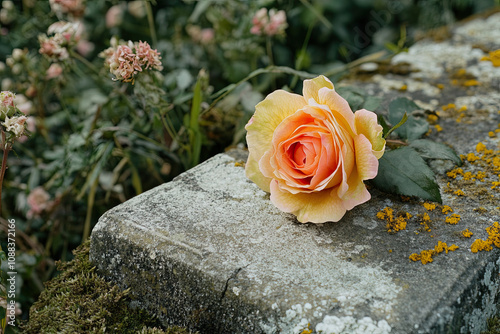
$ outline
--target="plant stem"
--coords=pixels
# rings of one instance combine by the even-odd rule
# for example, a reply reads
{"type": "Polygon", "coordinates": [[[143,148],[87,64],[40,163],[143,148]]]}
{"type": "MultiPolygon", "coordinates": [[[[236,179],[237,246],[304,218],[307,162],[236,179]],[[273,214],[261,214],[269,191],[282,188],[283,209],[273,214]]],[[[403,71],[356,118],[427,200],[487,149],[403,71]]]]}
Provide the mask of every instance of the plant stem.
{"type": "Polygon", "coordinates": [[[76,52],[70,50],[70,55],[81,62],[86,66],[92,71],[99,76],[100,76],[99,70],[90,62],[85,58],[76,52]]]}
{"type": "Polygon", "coordinates": [[[144,0],[144,4],[146,8],[146,10],[148,21],[150,31],[153,45],[153,47],[157,47],[157,37],[154,23],[154,19],[152,11],[151,5],[148,0],[144,0]]]}
{"type": "Polygon", "coordinates": [[[0,218],[2,215],[2,189],[5,172],[7,168],[7,157],[9,152],[11,148],[11,145],[6,142],[6,137],[5,132],[1,129],[2,139],[3,155],[1,168],[0,173],[0,218]]]}
{"type": "MultiPolygon", "coordinates": [[[[272,49],[271,37],[268,36],[266,39],[266,47],[267,55],[269,59],[269,66],[274,66],[273,54],[272,49]]],[[[273,90],[276,89],[276,84],[275,75],[271,73],[272,82],[272,86],[273,90]]]]}

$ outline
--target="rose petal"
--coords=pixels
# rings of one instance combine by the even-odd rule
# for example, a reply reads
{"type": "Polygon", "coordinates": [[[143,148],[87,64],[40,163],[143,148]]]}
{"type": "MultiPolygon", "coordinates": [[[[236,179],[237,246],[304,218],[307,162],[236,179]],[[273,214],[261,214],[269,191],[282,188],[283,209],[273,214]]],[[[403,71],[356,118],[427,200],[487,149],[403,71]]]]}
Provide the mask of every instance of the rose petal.
{"type": "Polygon", "coordinates": [[[375,178],[377,174],[379,165],[378,160],[373,153],[372,149],[372,145],[368,139],[363,135],[359,135],[354,138],[355,146],[355,150],[357,170],[362,180],[366,180],[375,178]]]}
{"type": "Polygon", "coordinates": [[[322,75],[319,76],[313,79],[308,80],[304,80],[303,85],[303,95],[306,101],[307,101],[312,98],[313,99],[318,102],[319,102],[319,100],[318,93],[321,88],[326,87],[330,89],[334,89],[334,87],[332,83],[329,79],[322,75]]]}
{"type": "Polygon", "coordinates": [[[350,210],[356,206],[366,202],[371,198],[371,196],[362,180],[360,175],[356,169],[354,169],[351,174],[347,182],[349,188],[347,192],[341,196],[341,200],[346,210],[350,210]]]}
{"type": "Polygon", "coordinates": [[[279,188],[277,180],[271,181],[271,194],[270,198],[272,202],[276,207],[285,212],[289,212],[297,216],[298,221],[304,223],[308,222],[317,223],[323,223],[329,221],[339,221],[345,214],[346,210],[341,199],[336,195],[336,188],[328,189],[318,192],[292,194],[279,188]]]}
{"type": "Polygon", "coordinates": [[[318,91],[319,98],[318,103],[320,104],[327,105],[330,109],[336,121],[347,131],[351,134],[354,132],[355,126],[354,119],[354,115],[347,101],[343,98],[336,92],[333,89],[323,88],[318,91]]]}
{"type": "Polygon", "coordinates": [[[270,183],[272,178],[264,176],[259,167],[259,162],[254,158],[255,153],[250,152],[248,159],[245,166],[245,171],[246,177],[254,182],[258,187],[267,192],[271,191],[270,190],[270,183]]]}
{"type": "Polygon", "coordinates": [[[357,134],[362,134],[371,142],[374,155],[379,159],[383,155],[385,147],[385,140],[382,138],[383,130],[382,126],[377,123],[377,115],[374,113],[365,109],[362,109],[355,112],[355,126],[357,134]]]}

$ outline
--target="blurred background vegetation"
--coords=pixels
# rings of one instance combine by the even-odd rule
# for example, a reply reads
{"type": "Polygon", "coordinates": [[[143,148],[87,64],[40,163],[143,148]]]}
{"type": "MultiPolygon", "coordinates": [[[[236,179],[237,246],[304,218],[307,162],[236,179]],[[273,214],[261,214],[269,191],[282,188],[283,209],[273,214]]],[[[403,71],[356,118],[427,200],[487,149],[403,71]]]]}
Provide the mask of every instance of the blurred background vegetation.
{"type": "MultiPolygon", "coordinates": [[[[138,194],[171,179],[183,171],[228,148],[244,142],[244,126],[253,113],[255,105],[273,90],[279,88],[300,91],[302,79],[314,74],[325,74],[335,81],[345,74],[349,63],[384,50],[386,57],[401,52],[431,29],[442,27],[499,5],[499,0],[264,0],[242,1],[230,0],[68,1],[79,5],[70,12],[54,5],[61,1],[3,0],[0,15],[0,69],[1,89],[16,92],[18,107],[29,116],[31,135],[17,142],[8,160],[8,168],[3,186],[3,215],[5,219],[15,219],[17,228],[17,294],[23,317],[27,317],[29,308],[43,288],[43,283],[55,275],[55,260],[71,260],[71,251],[89,236],[90,230],[105,211],[138,194]],[[128,41],[146,41],[161,54],[163,71],[145,71],[138,74],[134,83],[115,81],[99,53],[108,48],[112,37],[128,41]],[[69,58],[54,60],[40,53],[39,35],[45,35],[50,25],[60,20],[78,22],[82,28],[78,43],[68,47],[69,58]],[[281,10],[287,15],[283,33],[259,35],[251,32],[255,14],[262,8],[281,10]],[[54,76],[48,68],[57,63],[62,71],[54,76]]],[[[7,225],[3,219],[0,234],[1,246],[5,250],[7,225]]]]}

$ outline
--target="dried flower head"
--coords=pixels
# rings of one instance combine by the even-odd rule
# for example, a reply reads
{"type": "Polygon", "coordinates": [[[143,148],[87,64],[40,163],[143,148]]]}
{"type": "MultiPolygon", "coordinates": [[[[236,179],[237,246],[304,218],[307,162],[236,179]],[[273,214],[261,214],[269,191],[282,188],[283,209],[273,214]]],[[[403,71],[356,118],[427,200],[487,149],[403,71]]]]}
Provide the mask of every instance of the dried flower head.
{"type": "Polygon", "coordinates": [[[5,122],[2,123],[6,130],[6,132],[10,132],[15,138],[19,138],[20,137],[24,134],[25,130],[25,125],[27,118],[26,116],[14,116],[10,118],[7,115],[5,118],[5,122]]]}
{"type": "Polygon", "coordinates": [[[283,10],[277,11],[276,9],[272,9],[268,12],[266,8],[262,8],[257,11],[252,20],[253,25],[250,31],[252,34],[259,35],[275,36],[276,35],[284,35],[285,30],[288,25],[286,21],[286,15],[283,10]]]}
{"type": "Polygon", "coordinates": [[[162,70],[161,59],[160,53],[156,50],[151,49],[150,45],[146,42],[135,42],[129,41],[125,44],[124,42],[117,45],[112,40],[112,46],[99,54],[100,57],[105,58],[105,62],[109,67],[111,72],[115,77],[113,80],[125,82],[134,82],[134,76],[145,69],[151,69],[162,70]]]}
{"type": "Polygon", "coordinates": [[[54,12],[59,16],[66,14],[74,18],[78,18],[83,16],[85,9],[84,0],[49,0],[50,6],[53,12],[54,12]]]}
{"type": "Polygon", "coordinates": [[[50,199],[50,195],[41,187],[35,187],[30,193],[27,198],[28,206],[29,204],[30,209],[27,214],[27,218],[32,218],[40,215],[44,211],[50,208],[53,203],[50,199]]]}

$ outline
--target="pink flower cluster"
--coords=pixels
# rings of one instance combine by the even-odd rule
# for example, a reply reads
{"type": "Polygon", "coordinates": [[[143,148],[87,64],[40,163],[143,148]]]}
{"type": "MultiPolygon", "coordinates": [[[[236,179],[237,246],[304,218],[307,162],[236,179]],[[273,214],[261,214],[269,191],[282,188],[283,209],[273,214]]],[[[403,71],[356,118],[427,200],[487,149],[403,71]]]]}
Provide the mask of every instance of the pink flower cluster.
{"type": "Polygon", "coordinates": [[[84,1],[80,0],[49,0],[50,6],[51,8],[57,15],[68,14],[73,17],[76,18],[83,16],[85,10],[84,1]]]}
{"type": "Polygon", "coordinates": [[[50,195],[41,187],[37,187],[32,190],[28,196],[27,201],[30,209],[27,213],[27,218],[30,219],[36,216],[38,216],[44,211],[48,210],[53,206],[54,202],[50,200],[50,195]]]}
{"type": "Polygon", "coordinates": [[[101,52],[100,56],[105,58],[105,62],[109,67],[111,73],[116,77],[112,80],[127,82],[134,82],[134,77],[138,72],[142,72],[143,69],[151,69],[162,70],[161,59],[160,53],[156,50],[151,49],[150,45],[146,42],[136,42],[128,41],[128,44],[121,44],[113,46],[101,52]]]}
{"type": "Polygon", "coordinates": [[[1,129],[10,133],[13,137],[18,138],[24,134],[26,126],[27,117],[21,114],[15,105],[15,94],[9,91],[2,91],[0,94],[0,118],[3,122],[0,124],[5,128],[1,129]]]}
{"type": "Polygon", "coordinates": [[[187,32],[194,42],[204,45],[207,45],[213,42],[215,36],[214,29],[210,28],[203,28],[203,29],[196,25],[189,25],[185,28],[187,32]]]}
{"type": "Polygon", "coordinates": [[[82,31],[80,23],[71,23],[60,21],[49,26],[48,31],[48,35],[54,35],[50,37],[46,35],[40,35],[39,37],[40,47],[39,52],[45,55],[55,61],[62,61],[69,58],[68,46],[74,46],[79,41],[82,31]]]}
{"type": "Polygon", "coordinates": [[[286,15],[283,10],[277,11],[276,9],[272,9],[268,11],[266,8],[262,8],[257,11],[252,20],[253,25],[250,31],[252,34],[259,35],[275,36],[276,35],[284,35],[285,30],[288,26],[286,19],[286,15]]]}
{"type": "Polygon", "coordinates": [[[2,91],[0,94],[0,112],[3,113],[10,107],[14,107],[14,104],[15,94],[9,91],[2,91]]]}

